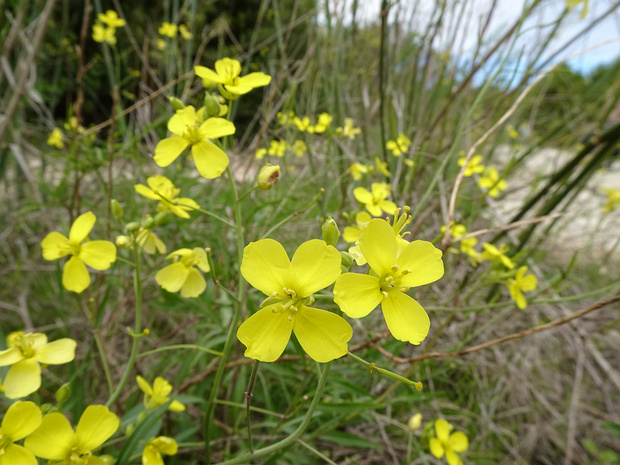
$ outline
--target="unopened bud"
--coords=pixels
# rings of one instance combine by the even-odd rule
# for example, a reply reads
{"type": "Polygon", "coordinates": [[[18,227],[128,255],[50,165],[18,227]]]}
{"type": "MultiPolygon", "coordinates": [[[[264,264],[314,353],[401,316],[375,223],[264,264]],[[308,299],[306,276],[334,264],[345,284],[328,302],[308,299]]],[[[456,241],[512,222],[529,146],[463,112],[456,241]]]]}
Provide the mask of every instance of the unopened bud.
{"type": "Polygon", "coordinates": [[[280,173],[280,169],[279,165],[272,165],[268,163],[260,170],[258,175],[257,182],[259,188],[263,190],[268,190],[278,181],[280,173]]]}
{"type": "Polygon", "coordinates": [[[116,459],[110,455],[101,455],[97,457],[99,458],[99,460],[103,462],[107,465],[113,465],[116,463],[116,459]]]}
{"type": "Polygon", "coordinates": [[[143,220],[141,226],[145,229],[149,229],[147,230],[153,229],[154,225],[155,227],[155,222],[153,218],[149,216],[149,217],[143,220]]]}
{"type": "Polygon", "coordinates": [[[413,432],[420,428],[422,421],[422,415],[421,413],[417,413],[414,415],[408,420],[407,425],[408,429],[413,432]]]}
{"type": "Polygon", "coordinates": [[[168,212],[159,212],[154,218],[154,222],[156,226],[162,226],[166,221],[168,216],[168,212]]]}
{"type": "Polygon", "coordinates": [[[206,93],[204,101],[205,105],[205,109],[206,117],[214,117],[220,115],[220,105],[216,97],[212,94],[206,93]]]}
{"type": "Polygon", "coordinates": [[[322,225],[322,237],[325,242],[329,245],[334,246],[337,244],[340,234],[340,232],[336,223],[330,216],[322,225]]]}
{"type": "Polygon", "coordinates": [[[125,232],[129,234],[130,234],[139,230],[140,226],[140,224],[136,222],[129,222],[125,227],[125,232]]]}
{"type": "Polygon", "coordinates": [[[125,249],[130,247],[132,242],[131,238],[125,235],[121,235],[116,237],[115,242],[117,247],[125,249]]]}
{"type": "Polygon", "coordinates": [[[110,202],[111,210],[115,218],[116,218],[120,221],[122,220],[123,216],[123,209],[119,202],[115,199],[112,199],[110,202]]]}
{"type": "Polygon", "coordinates": [[[59,406],[63,404],[70,398],[71,394],[71,388],[69,383],[66,383],[59,387],[55,394],[55,397],[57,405],[59,406]]]}
{"type": "Polygon", "coordinates": [[[354,258],[350,253],[341,251],[343,252],[340,252],[341,256],[341,263],[345,268],[346,266],[346,271],[348,272],[350,267],[353,265],[355,259],[354,258]]]}
{"type": "Polygon", "coordinates": [[[185,108],[185,106],[181,100],[173,96],[169,96],[168,99],[172,107],[175,111],[181,110],[185,108]]]}

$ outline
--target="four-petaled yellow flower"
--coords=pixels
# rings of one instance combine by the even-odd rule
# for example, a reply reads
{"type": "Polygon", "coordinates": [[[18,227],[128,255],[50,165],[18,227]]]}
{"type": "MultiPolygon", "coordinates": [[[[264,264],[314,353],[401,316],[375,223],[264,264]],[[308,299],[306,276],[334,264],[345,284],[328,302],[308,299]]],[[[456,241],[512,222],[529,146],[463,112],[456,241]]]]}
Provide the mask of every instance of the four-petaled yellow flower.
{"type": "Polygon", "coordinates": [[[317,124],[314,126],[313,131],[315,133],[324,133],[327,129],[327,128],[331,123],[333,119],[333,117],[327,113],[321,113],[318,118],[317,124]]]}
{"type": "Polygon", "coordinates": [[[61,130],[59,128],[55,128],[49,135],[47,140],[47,144],[56,148],[61,149],[64,147],[63,135],[61,130]]]}
{"type": "Polygon", "coordinates": [[[361,129],[354,127],[354,123],[352,118],[345,118],[343,127],[338,127],[336,130],[336,134],[338,134],[348,138],[351,140],[354,140],[356,135],[361,133],[361,129]]]}
{"type": "Polygon", "coordinates": [[[607,197],[607,203],[603,207],[603,214],[609,213],[617,208],[620,203],[620,190],[611,188],[603,187],[605,186],[600,186],[599,188],[606,193],[607,197]]]}
{"type": "Polygon", "coordinates": [[[495,167],[491,166],[487,167],[483,174],[478,181],[478,183],[481,188],[488,189],[488,194],[492,197],[497,197],[500,193],[502,191],[506,189],[507,184],[505,180],[499,178],[499,175],[495,167]]]}
{"type": "Polygon", "coordinates": [[[168,22],[163,22],[161,26],[159,27],[158,32],[160,35],[165,36],[171,38],[175,38],[177,35],[178,31],[178,27],[176,24],[172,24],[168,22]]]}
{"type": "Polygon", "coordinates": [[[456,454],[466,451],[469,445],[468,439],[464,433],[457,431],[451,434],[453,427],[450,423],[443,419],[437,419],[435,423],[435,431],[436,437],[430,438],[429,444],[431,453],[438,459],[442,458],[445,454],[447,461],[449,465],[463,465],[462,459],[456,454]]]}
{"type": "Polygon", "coordinates": [[[356,181],[361,179],[363,174],[365,174],[369,172],[369,167],[360,163],[355,162],[351,165],[347,171],[350,172],[354,180],[356,180],[356,181]]]}
{"type": "Polygon", "coordinates": [[[136,236],[136,243],[148,254],[154,254],[156,251],[160,254],[165,254],[167,250],[165,243],[158,238],[154,232],[150,229],[140,228],[136,236]]]}
{"type": "Polygon", "coordinates": [[[3,384],[5,396],[12,399],[26,396],[38,389],[41,384],[41,364],[63,364],[72,361],[75,356],[76,341],[66,338],[48,343],[46,334],[40,333],[24,333],[20,331],[11,333],[7,337],[7,349],[0,352],[0,366],[10,366],[3,384]]]}
{"type": "Polygon", "coordinates": [[[38,457],[52,461],[62,461],[62,465],[76,464],[83,465],[102,465],[106,463],[98,457],[92,455],[92,451],[98,448],[118,430],[120,423],[119,418],[106,407],[102,405],[91,405],[86,408],[79,421],[74,431],[69,421],[63,414],[54,412],[46,415],[43,419],[40,427],[26,438],[24,446],[38,457]]]}
{"type": "Polygon", "coordinates": [[[118,16],[117,12],[113,10],[108,10],[104,13],[98,13],[97,19],[111,28],[115,28],[122,27],[126,25],[126,21],[118,16]]]}
{"type": "Polygon", "coordinates": [[[376,170],[381,173],[387,177],[390,177],[391,175],[387,167],[387,162],[383,162],[378,158],[380,157],[375,157],[374,159],[376,167],[376,170]]]}
{"type": "Polygon", "coordinates": [[[196,112],[195,108],[190,105],[178,111],[168,122],[168,128],[172,136],[162,140],[156,145],[154,160],[160,167],[166,167],[176,160],[187,147],[191,146],[191,155],[200,174],[207,179],[218,178],[228,166],[229,160],[225,152],[211,142],[210,139],[220,138],[235,133],[235,127],[233,123],[225,119],[217,117],[208,118],[203,121],[202,115],[196,112]]]}
{"type": "Polygon", "coordinates": [[[244,356],[266,362],[275,361],[283,352],[293,331],[305,352],[314,360],[323,363],[341,357],[347,353],[348,348],[347,344],[352,336],[351,326],[342,317],[330,312],[310,307],[314,300],[312,294],[332,284],[340,274],[341,255],[336,249],[321,240],[310,240],[300,245],[291,261],[280,243],[270,238],[248,244],[244,251],[241,267],[241,273],[250,284],[268,296],[261,305],[261,309],[244,322],[237,331],[237,337],[247,347],[244,356]]]}
{"type": "Polygon", "coordinates": [[[195,267],[197,267],[204,272],[210,271],[205,249],[197,247],[193,249],[183,248],[175,251],[168,255],[167,259],[174,258],[175,262],[159,271],[155,277],[158,284],[164,289],[173,293],[181,291],[181,297],[187,298],[199,296],[206,288],[206,282],[203,276],[195,267]]]}
{"type": "Polygon", "coordinates": [[[193,37],[193,35],[189,30],[185,24],[180,24],[179,27],[179,32],[181,36],[184,40],[191,40],[193,37]]]}
{"type": "Polygon", "coordinates": [[[42,414],[40,408],[32,402],[28,401],[17,401],[9,407],[2,421],[0,428],[0,465],[37,465],[37,460],[33,454],[22,446],[14,443],[34,432],[40,425],[42,420],[42,414]]]}
{"type": "Polygon", "coordinates": [[[142,184],[137,184],[133,186],[137,193],[149,199],[159,201],[158,211],[168,211],[182,218],[188,218],[191,216],[186,212],[201,208],[193,199],[187,198],[177,198],[181,191],[167,178],[161,175],[157,175],[152,177],[147,178],[148,187],[142,184]]]}
{"type": "Polygon", "coordinates": [[[307,152],[307,147],[305,143],[303,141],[299,140],[295,140],[292,149],[296,156],[300,157],[305,153],[307,152]]]}
{"type": "MultiPolygon", "coordinates": [[[[169,395],[172,391],[172,387],[168,381],[160,377],[156,377],[152,387],[150,385],[143,377],[137,375],[136,380],[138,385],[145,395],[144,398],[144,405],[147,410],[151,410],[170,401],[169,395]]],[[[180,412],[185,410],[185,406],[180,402],[174,399],[169,406],[169,410],[176,412],[180,412]]]]}
{"type": "Polygon", "coordinates": [[[270,146],[267,152],[270,155],[274,155],[280,157],[284,157],[287,146],[286,142],[282,140],[281,141],[273,140],[270,142],[270,146]]]}
{"type": "Polygon", "coordinates": [[[527,301],[523,295],[523,292],[529,292],[536,289],[537,285],[537,278],[533,275],[525,275],[528,269],[528,266],[521,266],[518,270],[514,279],[508,280],[507,287],[512,298],[520,309],[525,309],[527,305],[527,301]]]}
{"type": "Polygon", "coordinates": [[[408,137],[401,133],[397,138],[396,141],[391,140],[387,141],[386,146],[387,149],[392,151],[394,156],[399,156],[404,153],[408,151],[411,145],[411,141],[408,137]]]}
{"type": "Polygon", "coordinates": [[[427,335],[430,327],[430,319],[421,305],[405,293],[409,288],[431,283],[441,278],[444,272],[443,263],[441,259],[442,253],[429,242],[419,240],[409,243],[400,253],[395,231],[388,222],[381,219],[372,219],[360,233],[359,246],[372,271],[370,274],[345,273],[337,278],[334,288],[335,302],[346,315],[353,318],[361,318],[367,315],[380,304],[389,330],[396,339],[419,345],[427,335]]]}
{"type": "Polygon", "coordinates": [[[57,232],[51,232],[41,242],[43,258],[47,260],[54,260],[68,255],[72,257],[64,264],[62,279],[62,284],[67,290],[80,293],[86,289],[90,283],[90,277],[86,265],[96,270],[107,270],[116,259],[116,247],[112,242],[100,240],[88,242],[87,237],[96,222],[96,216],[90,211],[78,216],[71,227],[68,238],[57,232]]]}
{"type": "Polygon", "coordinates": [[[178,450],[178,445],[174,439],[164,436],[160,436],[160,437],[149,439],[146,444],[142,454],[142,465],[163,465],[164,463],[161,454],[170,455],[175,455],[178,450]]]}
{"type": "Polygon", "coordinates": [[[487,243],[483,243],[484,251],[480,255],[480,260],[499,260],[505,266],[510,269],[512,269],[516,266],[514,262],[508,257],[504,254],[510,249],[506,244],[501,244],[499,248],[491,244],[487,243]]]}
{"type": "Polygon", "coordinates": [[[367,211],[373,216],[378,217],[382,215],[382,212],[393,215],[397,207],[395,203],[386,199],[390,194],[391,184],[381,183],[373,183],[370,191],[362,187],[358,187],[353,190],[354,197],[361,203],[364,204],[367,211]]]}
{"type": "Polygon", "coordinates": [[[93,26],[92,36],[93,40],[99,43],[105,42],[111,45],[115,45],[117,41],[115,34],[115,28],[107,27],[99,23],[95,23],[93,26]]]}
{"type": "Polygon", "coordinates": [[[203,66],[194,66],[195,74],[202,79],[204,87],[212,87],[218,85],[223,96],[229,99],[235,99],[244,94],[248,93],[255,88],[266,86],[271,82],[271,76],[265,74],[261,72],[255,72],[239,77],[241,70],[241,66],[238,60],[228,58],[224,58],[215,62],[215,71],[203,66]]]}
{"type": "MultiPolygon", "coordinates": [[[[464,172],[463,177],[469,177],[476,173],[482,173],[485,168],[481,163],[483,159],[481,155],[474,155],[466,166],[464,172]]],[[[464,166],[466,162],[466,156],[458,158],[458,166],[464,166]]]]}

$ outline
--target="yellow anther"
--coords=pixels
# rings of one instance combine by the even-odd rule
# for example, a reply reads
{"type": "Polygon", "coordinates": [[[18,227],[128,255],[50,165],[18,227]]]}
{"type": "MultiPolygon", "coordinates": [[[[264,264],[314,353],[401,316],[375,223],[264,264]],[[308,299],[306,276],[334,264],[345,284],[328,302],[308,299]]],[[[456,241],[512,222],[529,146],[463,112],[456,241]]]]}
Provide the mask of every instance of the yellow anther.
{"type": "Polygon", "coordinates": [[[411,273],[413,272],[409,269],[404,269],[401,274],[402,274],[403,276],[411,273]]]}
{"type": "Polygon", "coordinates": [[[384,281],[385,281],[386,284],[390,284],[393,280],[394,282],[394,277],[392,276],[387,276],[384,281]]]}
{"type": "Polygon", "coordinates": [[[389,295],[386,291],[382,291],[382,293],[386,299],[387,297],[388,299],[389,295]]]}
{"type": "Polygon", "coordinates": [[[289,315],[288,317],[288,321],[292,321],[293,319],[293,317],[289,315]]]}
{"type": "Polygon", "coordinates": [[[298,312],[298,308],[296,306],[292,305],[289,308],[291,311],[295,313],[298,312]]]}
{"type": "Polygon", "coordinates": [[[400,269],[398,265],[394,265],[391,267],[391,271],[395,273],[396,272],[400,269]]]}

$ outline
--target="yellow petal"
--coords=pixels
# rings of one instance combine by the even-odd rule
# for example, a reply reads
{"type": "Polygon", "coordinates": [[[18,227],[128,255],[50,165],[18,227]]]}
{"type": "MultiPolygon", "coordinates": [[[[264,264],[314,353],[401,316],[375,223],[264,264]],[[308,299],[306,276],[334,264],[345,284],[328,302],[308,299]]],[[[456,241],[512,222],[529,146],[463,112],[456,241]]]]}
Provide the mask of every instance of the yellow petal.
{"type": "Polygon", "coordinates": [[[437,437],[442,443],[446,443],[448,441],[451,430],[452,432],[453,426],[449,422],[444,419],[436,419],[435,426],[435,432],[437,437]]]}
{"type": "Polygon", "coordinates": [[[136,381],[139,387],[145,394],[149,395],[153,395],[153,390],[147,381],[142,377],[138,375],[136,378],[136,381]]]}
{"type": "Polygon", "coordinates": [[[38,429],[26,438],[24,446],[38,457],[50,460],[64,460],[76,442],[75,434],[68,419],[60,413],[50,413],[43,417],[41,425],[38,429]]]}
{"type": "Polygon", "coordinates": [[[175,161],[178,157],[191,143],[183,137],[176,135],[170,136],[172,137],[160,140],[156,147],[155,152],[154,160],[159,167],[166,167],[175,161]]]}
{"type": "Polygon", "coordinates": [[[78,293],[80,293],[88,287],[90,283],[90,277],[85,265],[77,256],[72,256],[64,266],[63,270],[62,283],[65,289],[78,293]]]}
{"type": "Polygon", "coordinates": [[[70,229],[69,238],[70,242],[79,243],[85,239],[88,235],[92,229],[96,221],[96,217],[93,213],[89,211],[77,217],[70,229]]]}
{"type": "Polygon", "coordinates": [[[274,292],[282,292],[284,286],[284,278],[288,272],[290,264],[287,254],[281,244],[272,239],[263,239],[256,242],[252,242],[245,247],[241,267],[241,273],[246,280],[255,288],[267,295],[271,295],[274,292]]]}
{"type": "Polygon", "coordinates": [[[358,187],[353,190],[354,197],[361,203],[365,204],[372,203],[373,199],[372,195],[369,191],[362,187],[358,187]]]}
{"type": "Polygon", "coordinates": [[[206,288],[206,282],[204,278],[199,271],[192,267],[188,271],[188,273],[184,283],[181,289],[181,297],[185,298],[189,298],[196,297],[203,293],[206,288]]]}
{"type": "Polygon", "coordinates": [[[346,315],[352,318],[361,318],[367,315],[380,303],[383,298],[380,287],[378,278],[374,276],[354,273],[346,273],[339,276],[336,280],[333,292],[335,297],[334,301],[346,315]]]}
{"type": "Polygon", "coordinates": [[[367,225],[360,234],[359,243],[360,248],[369,265],[379,276],[383,276],[389,273],[392,266],[396,264],[397,245],[394,231],[390,225],[385,221],[381,219],[373,219],[367,225]]]}
{"type": "Polygon", "coordinates": [[[151,444],[160,452],[166,455],[175,455],[178,450],[178,446],[175,440],[171,438],[164,436],[160,436],[153,440],[151,444]]]}
{"type": "Polygon", "coordinates": [[[225,136],[235,134],[236,129],[233,123],[223,118],[216,117],[212,117],[207,119],[199,128],[199,133],[203,136],[213,139],[218,138],[225,136]]]}
{"type": "Polygon", "coordinates": [[[447,449],[446,452],[446,457],[448,464],[449,465],[463,465],[463,463],[461,459],[454,451],[447,449]]]}
{"type": "Polygon", "coordinates": [[[269,306],[260,310],[244,322],[239,328],[237,332],[237,338],[247,347],[244,356],[265,362],[273,362],[282,354],[289,340],[293,325],[293,321],[288,318],[290,312],[272,312],[273,306],[269,306]]]}
{"type": "Polygon", "coordinates": [[[2,457],[0,455],[0,465],[37,465],[37,460],[33,454],[33,453],[21,446],[16,444],[10,444],[4,448],[2,457]]]}
{"type": "Polygon", "coordinates": [[[348,226],[344,228],[344,229],[342,237],[348,243],[352,243],[356,242],[359,237],[361,231],[357,228],[349,226],[348,226]]]}
{"type": "Polygon", "coordinates": [[[184,108],[177,111],[171,118],[168,123],[168,128],[171,133],[177,136],[183,136],[188,127],[192,127],[195,125],[197,117],[196,116],[196,111],[194,107],[189,105],[184,108]]]}
{"type": "Polygon", "coordinates": [[[87,265],[96,270],[107,270],[116,259],[116,247],[112,242],[101,240],[96,241],[89,241],[83,244],[80,251],[79,258],[87,265]]]}
{"type": "Polygon", "coordinates": [[[397,205],[394,202],[386,200],[381,200],[383,201],[379,202],[379,207],[384,211],[390,215],[393,215],[396,209],[397,209],[397,205]]]}
{"type": "Polygon", "coordinates": [[[430,438],[429,443],[431,453],[437,458],[440,459],[443,457],[444,453],[444,449],[442,444],[439,439],[432,437],[434,438],[430,438]]]}
{"type": "Polygon", "coordinates": [[[307,297],[316,292],[332,284],[341,273],[341,257],[339,251],[332,246],[328,246],[323,240],[314,239],[305,242],[300,245],[292,258],[289,272],[285,278],[285,286],[296,291],[298,297],[307,297]]]}
{"type": "Polygon", "coordinates": [[[38,362],[46,364],[63,364],[72,361],[75,357],[76,341],[68,338],[64,338],[47,344],[43,347],[37,350],[35,354],[35,358],[38,362]]]}
{"type": "Polygon", "coordinates": [[[176,412],[180,412],[185,410],[187,408],[182,403],[176,400],[173,400],[170,405],[169,408],[170,411],[176,412]]]}
{"type": "Polygon", "coordinates": [[[76,428],[77,450],[81,453],[91,451],[99,447],[117,431],[120,425],[119,418],[105,406],[101,405],[92,405],[87,407],[82,415],[76,428]]]}
{"type": "Polygon", "coordinates": [[[0,366],[6,366],[11,365],[18,362],[24,358],[22,351],[17,347],[10,347],[10,348],[0,352],[0,366]]]}
{"type": "Polygon", "coordinates": [[[40,426],[42,419],[42,414],[40,408],[32,402],[28,401],[17,401],[9,407],[2,421],[2,433],[7,435],[15,442],[20,440],[30,434],[40,426]]]}
{"type": "Polygon", "coordinates": [[[142,196],[152,200],[162,200],[161,197],[148,187],[142,184],[135,184],[134,187],[135,191],[142,196]]]}
{"type": "Polygon", "coordinates": [[[382,309],[385,320],[390,331],[394,338],[401,341],[407,341],[415,345],[419,344],[427,337],[430,327],[430,320],[426,312],[419,303],[409,296],[398,290],[391,288],[387,290],[388,296],[382,300],[382,309]]]}
{"type": "Polygon", "coordinates": [[[333,313],[326,311],[304,306],[302,305],[298,312],[293,318],[293,331],[305,352],[314,360],[321,363],[325,363],[345,355],[348,350],[348,342],[352,336],[352,329],[348,322],[341,317],[333,313]]]}
{"type": "Polygon", "coordinates": [[[444,267],[441,258],[443,253],[429,242],[417,240],[408,244],[398,257],[395,263],[402,269],[408,269],[412,272],[401,278],[400,282],[403,287],[412,287],[424,285],[436,281],[442,277],[444,273],[444,267]]]}
{"type": "Polygon", "coordinates": [[[271,81],[271,76],[260,72],[253,72],[239,78],[236,84],[242,86],[247,86],[253,88],[262,87],[268,85],[271,81]]]}
{"type": "Polygon", "coordinates": [[[197,76],[203,79],[203,83],[206,87],[210,87],[216,85],[214,84],[219,84],[223,83],[223,80],[217,73],[210,69],[203,66],[195,66],[194,69],[197,76]]]}
{"type": "Polygon", "coordinates": [[[62,257],[71,254],[71,250],[67,248],[70,244],[68,238],[57,232],[51,232],[41,241],[42,253],[44,260],[54,260],[62,257]]]}
{"type": "Polygon", "coordinates": [[[165,397],[169,395],[172,391],[172,385],[165,379],[161,377],[156,377],[153,384],[153,390],[155,394],[165,397]]]}
{"type": "Polygon", "coordinates": [[[157,273],[155,277],[157,283],[166,291],[174,293],[179,291],[183,285],[189,272],[189,268],[179,261],[164,268],[157,273]]]}
{"type": "Polygon", "coordinates": [[[144,449],[142,455],[142,465],[164,465],[164,463],[160,453],[154,446],[149,444],[144,449]]]}
{"type": "Polygon", "coordinates": [[[469,445],[468,438],[464,433],[458,431],[451,434],[449,438],[449,443],[451,444],[452,448],[455,452],[463,452],[467,450],[469,445]]]}
{"type": "Polygon", "coordinates": [[[231,83],[234,78],[238,77],[241,71],[241,66],[239,60],[231,59],[227,57],[216,61],[214,66],[217,73],[223,80],[223,83],[231,83]]]}
{"type": "Polygon", "coordinates": [[[24,397],[38,390],[41,384],[41,369],[39,363],[35,360],[31,358],[22,360],[14,364],[10,367],[3,384],[4,386],[4,394],[10,399],[14,399],[24,397]]]}
{"type": "Polygon", "coordinates": [[[218,177],[222,174],[229,164],[229,160],[227,154],[212,143],[206,140],[193,145],[191,151],[192,156],[200,175],[208,179],[213,179],[218,177]]]}

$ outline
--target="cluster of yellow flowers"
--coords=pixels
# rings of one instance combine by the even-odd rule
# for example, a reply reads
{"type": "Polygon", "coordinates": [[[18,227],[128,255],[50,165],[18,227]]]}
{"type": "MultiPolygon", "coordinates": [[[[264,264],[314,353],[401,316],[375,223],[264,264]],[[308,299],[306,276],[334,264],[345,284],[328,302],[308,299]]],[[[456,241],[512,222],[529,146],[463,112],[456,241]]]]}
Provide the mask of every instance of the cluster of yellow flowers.
{"type": "Polygon", "coordinates": [[[312,125],[309,116],[297,117],[293,111],[289,111],[287,114],[279,112],[277,115],[279,122],[282,126],[287,125],[294,125],[299,131],[311,134],[320,134],[325,133],[333,120],[333,117],[327,113],[322,113],[318,116],[316,124],[312,125]]]}
{"type": "Polygon", "coordinates": [[[97,21],[93,26],[92,36],[94,41],[101,43],[105,42],[111,45],[115,45],[117,41],[116,36],[116,29],[126,25],[126,21],[118,16],[117,12],[108,9],[105,13],[99,13],[97,17],[97,21]]]}
{"type": "Polygon", "coordinates": [[[386,142],[386,148],[392,151],[392,154],[397,157],[404,153],[408,151],[411,145],[411,141],[408,137],[401,133],[395,140],[390,140],[386,142]]]}
{"type": "Polygon", "coordinates": [[[376,156],[374,160],[375,164],[373,165],[367,165],[357,162],[352,163],[347,172],[350,173],[354,180],[360,180],[364,174],[377,173],[390,178],[391,174],[387,167],[387,163],[382,161],[376,156]]]}
{"type": "Polygon", "coordinates": [[[255,158],[260,160],[266,155],[276,156],[280,158],[285,157],[288,148],[298,157],[301,157],[306,153],[308,149],[304,141],[299,140],[295,140],[292,146],[290,146],[283,140],[271,140],[268,148],[259,148],[255,154],[255,158]]]}
{"type": "Polygon", "coordinates": [[[466,157],[464,154],[458,159],[458,165],[462,167],[465,166],[463,173],[464,177],[469,177],[475,174],[480,174],[478,181],[479,187],[486,190],[491,197],[497,197],[500,193],[506,189],[507,185],[506,181],[499,176],[496,166],[489,166],[485,167],[482,163],[482,155],[474,155],[467,164],[466,157]]]}

